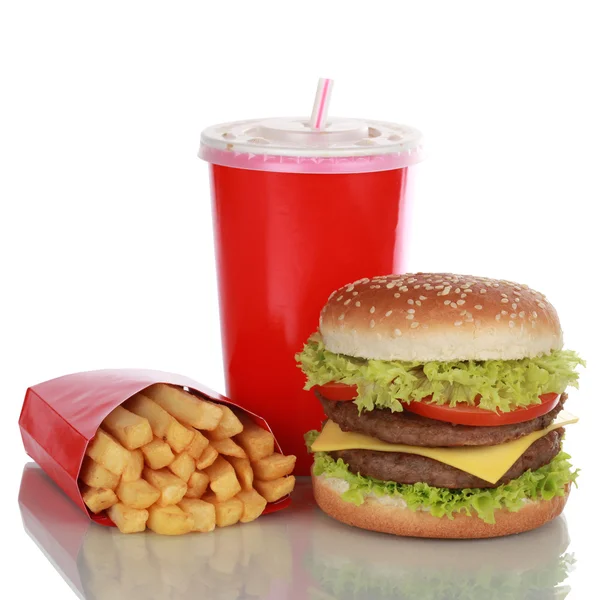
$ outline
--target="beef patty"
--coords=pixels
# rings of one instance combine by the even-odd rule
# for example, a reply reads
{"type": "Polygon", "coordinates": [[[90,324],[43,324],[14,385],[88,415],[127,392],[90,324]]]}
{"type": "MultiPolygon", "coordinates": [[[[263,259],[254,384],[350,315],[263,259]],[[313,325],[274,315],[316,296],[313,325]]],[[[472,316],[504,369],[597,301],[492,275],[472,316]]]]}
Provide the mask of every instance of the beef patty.
{"type": "Polygon", "coordinates": [[[420,416],[407,411],[393,412],[387,409],[376,409],[359,414],[358,407],[351,401],[330,401],[315,392],[323,407],[327,417],[339,425],[342,430],[360,433],[375,437],[385,442],[428,447],[483,446],[497,445],[520,438],[532,432],[544,429],[551,424],[563,407],[568,395],[563,393],[556,407],[545,415],[521,423],[497,426],[477,426],[457,425],[420,416]]]}
{"type": "Polygon", "coordinates": [[[565,429],[560,428],[549,433],[532,444],[527,450],[512,466],[499,481],[494,484],[433,459],[413,454],[362,450],[343,450],[330,453],[336,461],[339,457],[348,464],[350,471],[381,480],[409,484],[421,482],[437,487],[456,489],[469,488],[494,488],[518,477],[528,469],[535,470],[549,463],[560,452],[560,442],[565,429]]]}

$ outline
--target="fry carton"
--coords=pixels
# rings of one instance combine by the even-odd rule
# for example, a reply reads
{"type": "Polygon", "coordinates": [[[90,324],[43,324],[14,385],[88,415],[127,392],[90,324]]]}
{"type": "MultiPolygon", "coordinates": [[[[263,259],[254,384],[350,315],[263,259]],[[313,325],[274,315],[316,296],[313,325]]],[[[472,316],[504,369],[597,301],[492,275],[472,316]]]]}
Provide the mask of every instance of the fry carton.
{"type": "MultiPolygon", "coordinates": [[[[94,521],[100,524],[110,526],[114,525],[104,511],[92,515],[84,502],[78,483],[78,477],[90,442],[109,413],[136,394],[157,383],[163,383],[181,387],[196,397],[233,408],[263,430],[272,431],[264,419],[234,403],[229,399],[184,376],[153,370],[118,369],[85,372],[68,375],[44,382],[29,388],[26,393],[19,422],[23,443],[27,454],[36,461],[69,498],[94,521]]],[[[262,515],[285,508],[291,501],[289,495],[266,505],[262,515]]],[[[281,453],[280,445],[275,439],[275,448],[281,453]]]]}

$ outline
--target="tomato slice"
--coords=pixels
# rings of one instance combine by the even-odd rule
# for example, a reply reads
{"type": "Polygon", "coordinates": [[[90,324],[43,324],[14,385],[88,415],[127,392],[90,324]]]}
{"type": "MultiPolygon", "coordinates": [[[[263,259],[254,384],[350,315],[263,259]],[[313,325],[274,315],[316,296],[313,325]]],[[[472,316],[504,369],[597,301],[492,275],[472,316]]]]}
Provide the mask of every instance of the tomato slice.
{"type": "Polygon", "coordinates": [[[330,382],[321,386],[314,386],[314,389],[327,399],[333,401],[351,401],[355,399],[358,393],[356,385],[349,385],[337,382],[330,382]]]}
{"type": "Polygon", "coordinates": [[[403,405],[405,410],[429,418],[461,425],[484,426],[497,426],[524,422],[546,414],[557,406],[560,394],[548,393],[540,396],[541,404],[518,408],[506,413],[499,413],[474,406],[466,405],[459,405],[452,407],[445,405],[430,404],[426,402],[427,398],[420,402],[413,402],[403,405]]]}

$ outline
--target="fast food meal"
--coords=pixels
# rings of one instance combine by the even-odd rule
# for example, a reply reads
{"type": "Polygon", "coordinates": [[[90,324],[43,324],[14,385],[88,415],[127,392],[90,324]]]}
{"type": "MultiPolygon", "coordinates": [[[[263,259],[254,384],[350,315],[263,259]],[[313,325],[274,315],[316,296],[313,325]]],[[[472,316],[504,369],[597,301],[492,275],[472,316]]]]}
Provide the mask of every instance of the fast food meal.
{"type": "Polygon", "coordinates": [[[292,474],[296,458],[276,453],[273,435],[230,407],[200,398],[176,386],[157,383],[138,393],[110,412],[88,445],[79,475],[80,488],[84,502],[93,514],[104,511],[122,533],[140,532],[148,528],[159,534],[176,535],[192,532],[206,532],[240,522],[247,523],[259,517],[268,502],[275,502],[291,492],[296,481],[292,474]]]}
{"type": "Polygon", "coordinates": [[[525,286],[504,280],[440,273],[421,273],[365,278],[334,291],[321,313],[318,332],[311,337],[297,358],[307,378],[306,389],[313,389],[328,418],[321,432],[309,432],[306,442],[315,456],[312,473],[315,498],[320,507],[333,518],[358,527],[407,536],[443,538],[487,538],[534,529],[561,514],[576,475],[562,446],[564,427],[578,420],[564,411],[567,386],[578,384],[577,366],[585,363],[573,352],[565,349],[558,314],[544,295],[525,286]]]}

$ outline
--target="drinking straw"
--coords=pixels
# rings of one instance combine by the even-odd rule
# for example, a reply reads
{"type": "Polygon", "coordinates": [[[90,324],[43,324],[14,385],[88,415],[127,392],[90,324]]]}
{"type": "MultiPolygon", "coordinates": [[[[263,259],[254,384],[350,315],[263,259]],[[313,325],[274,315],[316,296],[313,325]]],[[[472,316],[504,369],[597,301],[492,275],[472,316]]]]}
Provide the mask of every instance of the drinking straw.
{"type": "Polygon", "coordinates": [[[333,86],[333,79],[321,78],[320,77],[315,97],[310,123],[311,128],[319,130],[323,128],[326,123],[329,103],[333,86]]]}

